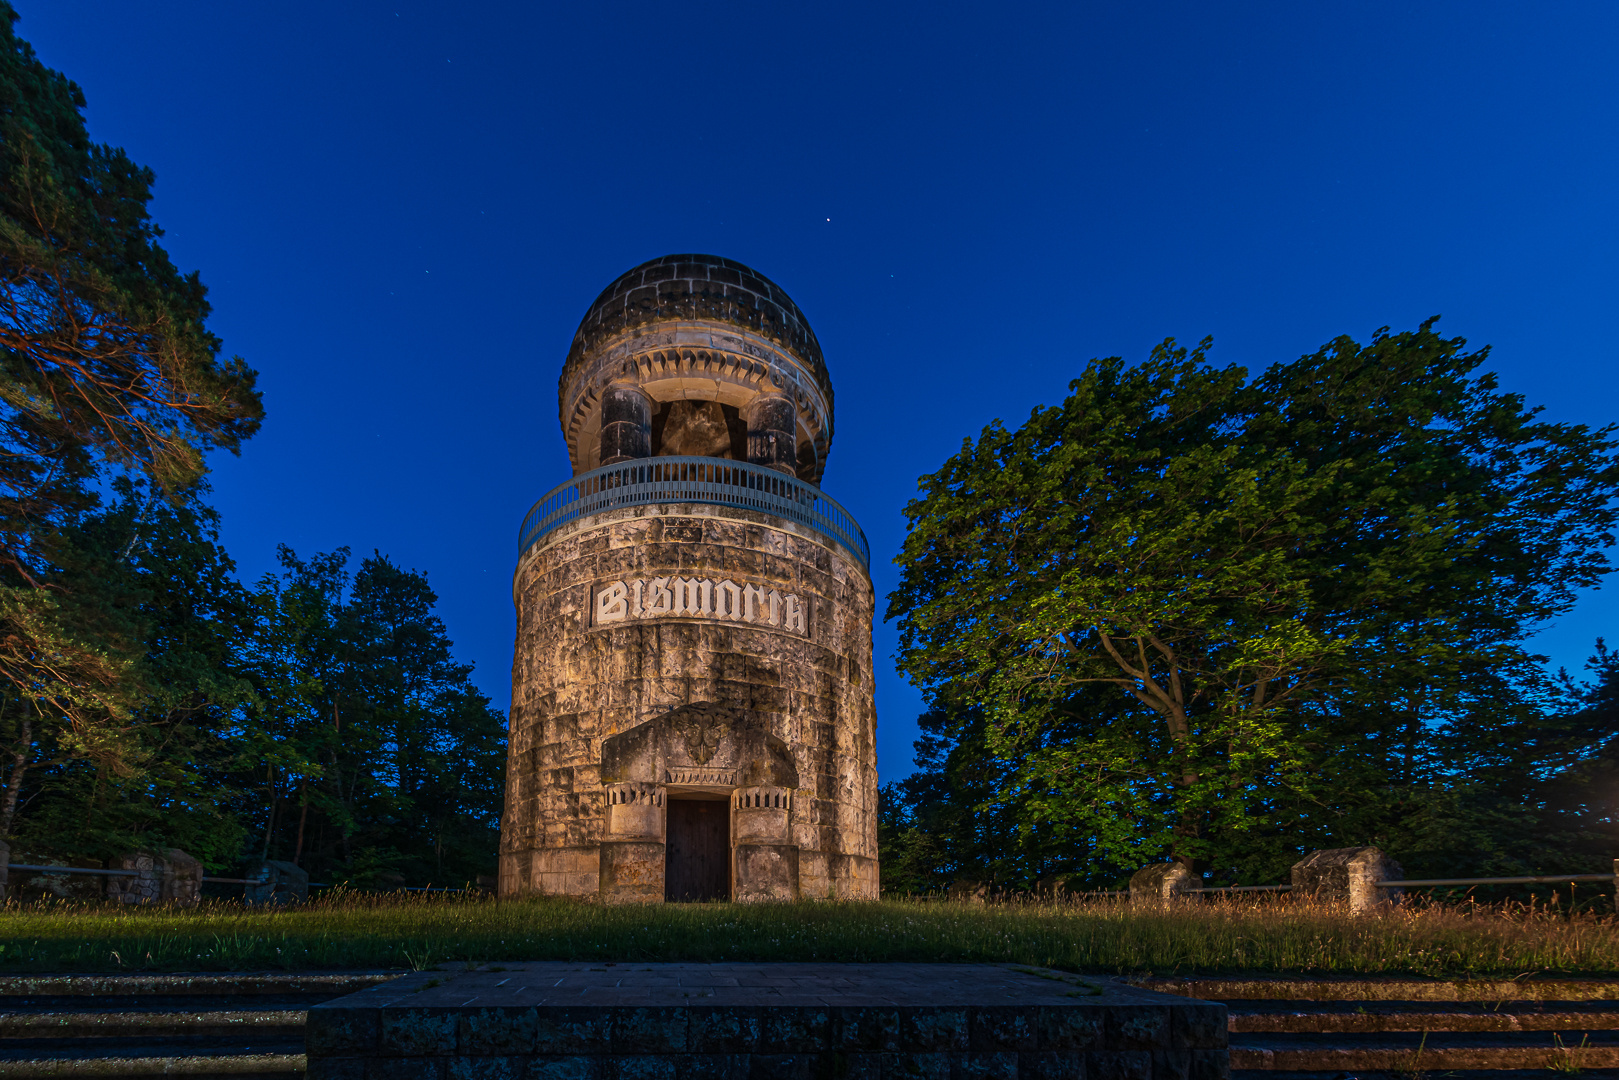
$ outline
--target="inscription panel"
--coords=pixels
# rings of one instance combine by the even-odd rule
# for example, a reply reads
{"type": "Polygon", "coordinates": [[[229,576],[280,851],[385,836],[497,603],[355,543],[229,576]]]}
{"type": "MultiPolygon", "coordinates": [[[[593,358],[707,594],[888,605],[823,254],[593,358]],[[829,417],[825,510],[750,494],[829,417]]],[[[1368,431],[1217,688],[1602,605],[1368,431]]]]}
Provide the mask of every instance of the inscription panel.
{"type": "Polygon", "coordinates": [[[784,594],[779,589],[726,579],[658,577],[609,581],[597,586],[593,608],[595,625],[608,625],[641,619],[676,617],[712,619],[776,628],[808,636],[808,606],[796,594],[784,594]]]}

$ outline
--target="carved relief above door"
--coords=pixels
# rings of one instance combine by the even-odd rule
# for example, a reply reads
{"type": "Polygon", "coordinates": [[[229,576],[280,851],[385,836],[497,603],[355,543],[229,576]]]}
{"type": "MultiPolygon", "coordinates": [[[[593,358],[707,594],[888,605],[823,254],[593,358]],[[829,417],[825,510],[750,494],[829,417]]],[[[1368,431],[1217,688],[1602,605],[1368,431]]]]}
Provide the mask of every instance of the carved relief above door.
{"type": "Polygon", "coordinates": [[[600,776],[602,784],[638,782],[727,788],[762,786],[797,789],[799,778],[787,743],[769,732],[762,718],[747,710],[736,710],[706,702],[697,702],[671,711],[604,740],[600,776]]]}

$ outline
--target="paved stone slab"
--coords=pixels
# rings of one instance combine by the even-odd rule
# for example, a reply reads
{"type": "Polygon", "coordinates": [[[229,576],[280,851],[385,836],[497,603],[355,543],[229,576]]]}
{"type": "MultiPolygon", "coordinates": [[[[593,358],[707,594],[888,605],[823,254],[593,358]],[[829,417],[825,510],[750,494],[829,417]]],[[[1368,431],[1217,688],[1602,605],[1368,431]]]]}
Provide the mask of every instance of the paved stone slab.
{"type": "Polygon", "coordinates": [[[602,1080],[618,1077],[727,1078],[822,1076],[1046,1077],[1073,1080],[1223,1080],[1228,1075],[1226,1006],[1146,991],[1101,977],[999,965],[911,964],[599,964],[536,962],[413,974],[310,1009],[307,1034],[310,1080],[359,1080],[400,1075],[437,1080],[476,1076],[515,1080],[553,1075],[602,1080]]]}

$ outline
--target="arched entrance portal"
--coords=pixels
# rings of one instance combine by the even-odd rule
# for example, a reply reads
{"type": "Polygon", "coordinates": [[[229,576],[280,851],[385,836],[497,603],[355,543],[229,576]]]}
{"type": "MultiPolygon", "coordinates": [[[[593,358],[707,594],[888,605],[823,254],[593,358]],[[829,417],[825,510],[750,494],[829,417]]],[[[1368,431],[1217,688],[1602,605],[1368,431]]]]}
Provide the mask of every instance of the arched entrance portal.
{"type": "Polygon", "coordinates": [[[600,896],[613,903],[727,899],[745,901],[798,898],[798,849],[792,838],[791,817],[799,777],[786,744],[768,731],[755,714],[702,702],[684,706],[604,740],[600,776],[608,797],[607,828],[601,844],[600,896]]]}

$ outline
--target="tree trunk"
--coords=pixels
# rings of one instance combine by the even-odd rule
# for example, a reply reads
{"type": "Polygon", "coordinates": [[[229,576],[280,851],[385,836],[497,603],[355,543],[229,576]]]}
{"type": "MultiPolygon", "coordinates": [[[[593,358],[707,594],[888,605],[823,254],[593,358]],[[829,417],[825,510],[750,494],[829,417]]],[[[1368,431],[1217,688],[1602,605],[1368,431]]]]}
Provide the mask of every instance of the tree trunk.
{"type": "Polygon", "coordinates": [[[269,813],[264,837],[262,859],[268,860],[275,821],[276,817],[278,800],[274,780],[273,766],[267,766],[267,786],[269,798],[269,813]]]}
{"type": "Polygon", "coordinates": [[[305,829],[307,820],[308,806],[307,780],[301,780],[300,785],[301,803],[302,801],[294,853],[291,861],[297,866],[300,860],[305,834],[305,829]]]}
{"type": "Polygon", "coordinates": [[[20,736],[17,748],[13,753],[13,762],[9,774],[3,799],[0,803],[0,839],[9,838],[31,749],[32,733],[32,718],[25,713],[20,722],[20,736]]]}

